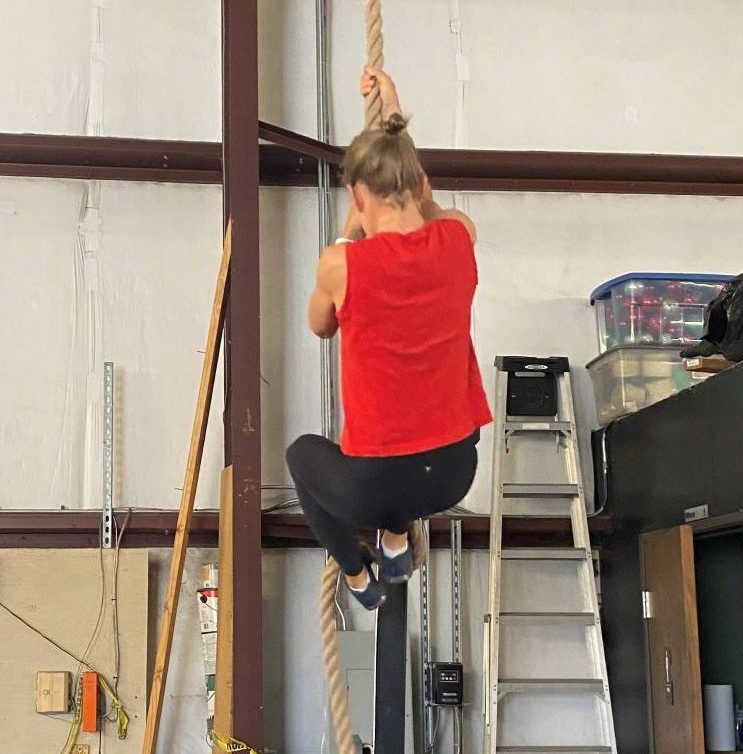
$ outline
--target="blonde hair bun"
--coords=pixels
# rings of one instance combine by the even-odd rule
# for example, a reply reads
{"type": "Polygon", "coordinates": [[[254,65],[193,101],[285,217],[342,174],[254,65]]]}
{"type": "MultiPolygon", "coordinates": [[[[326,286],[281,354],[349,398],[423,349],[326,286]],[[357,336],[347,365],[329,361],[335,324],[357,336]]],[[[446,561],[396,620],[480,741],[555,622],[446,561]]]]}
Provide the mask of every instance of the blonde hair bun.
{"type": "Polygon", "coordinates": [[[422,188],[421,177],[423,173],[416,151],[415,145],[406,128],[408,120],[399,113],[394,113],[378,128],[367,129],[355,137],[345,152],[341,165],[341,173],[345,184],[352,185],[362,181],[372,194],[390,204],[401,207],[420,196],[422,188]]]}
{"type": "Polygon", "coordinates": [[[388,119],[382,122],[382,129],[385,134],[393,136],[397,135],[406,129],[408,121],[399,113],[392,113],[388,119]]]}

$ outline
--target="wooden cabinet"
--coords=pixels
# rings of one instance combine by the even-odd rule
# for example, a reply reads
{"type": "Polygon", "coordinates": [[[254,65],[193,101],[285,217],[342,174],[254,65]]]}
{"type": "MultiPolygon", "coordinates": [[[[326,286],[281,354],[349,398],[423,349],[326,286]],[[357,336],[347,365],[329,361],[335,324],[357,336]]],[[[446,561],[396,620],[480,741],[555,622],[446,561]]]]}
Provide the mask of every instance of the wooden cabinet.
{"type": "Polygon", "coordinates": [[[641,536],[641,554],[644,601],[646,613],[646,639],[652,734],[655,754],[704,754],[704,740],[694,557],[694,542],[691,527],[685,525],[641,536]]]}
{"type": "Polygon", "coordinates": [[[730,534],[723,529],[715,532],[714,521],[706,521],[706,527],[716,535],[695,540],[692,526],[685,525],[640,535],[640,553],[645,623],[647,684],[651,735],[654,754],[705,754],[702,689],[704,683],[731,683],[739,695],[743,687],[743,659],[739,650],[743,612],[740,595],[743,584],[743,538],[739,530],[730,534]]]}

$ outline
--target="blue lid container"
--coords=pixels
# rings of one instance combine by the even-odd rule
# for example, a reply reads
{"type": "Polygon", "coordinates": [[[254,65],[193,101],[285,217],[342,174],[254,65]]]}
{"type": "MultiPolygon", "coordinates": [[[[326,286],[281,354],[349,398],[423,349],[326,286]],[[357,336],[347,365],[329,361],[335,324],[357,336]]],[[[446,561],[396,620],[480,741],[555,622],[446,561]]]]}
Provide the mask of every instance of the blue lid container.
{"type": "Polygon", "coordinates": [[[596,308],[600,353],[619,346],[636,345],[675,347],[681,348],[698,341],[704,331],[704,312],[708,303],[717,297],[725,283],[734,277],[726,274],[692,273],[644,273],[636,272],[623,275],[604,283],[592,292],[590,301],[596,308]]]}

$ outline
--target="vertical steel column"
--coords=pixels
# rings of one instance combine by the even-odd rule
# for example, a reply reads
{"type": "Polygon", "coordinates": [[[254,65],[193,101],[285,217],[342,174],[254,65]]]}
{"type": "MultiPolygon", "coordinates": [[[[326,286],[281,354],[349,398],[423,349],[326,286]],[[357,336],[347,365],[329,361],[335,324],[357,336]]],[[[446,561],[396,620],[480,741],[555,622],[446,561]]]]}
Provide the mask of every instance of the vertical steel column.
{"type": "Polygon", "coordinates": [[[260,338],[258,118],[257,34],[257,0],[222,0],[223,100],[223,187],[225,218],[232,217],[232,251],[225,330],[225,440],[226,462],[233,465],[233,554],[234,590],[232,687],[234,724],[233,735],[256,749],[263,747],[262,712],[262,683],[261,496],[260,338]]]}
{"type": "MultiPolygon", "coordinates": [[[[329,142],[328,82],[327,61],[327,0],[316,0],[316,50],[317,114],[317,139],[323,142],[329,142]]],[[[334,440],[336,433],[336,411],[335,358],[332,339],[323,339],[321,343],[321,423],[322,435],[334,440]]],[[[331,220],[330,164],[321,158],[318,162],[318,196],[319,246],[320,250],[332,243],[331,220]]]]}

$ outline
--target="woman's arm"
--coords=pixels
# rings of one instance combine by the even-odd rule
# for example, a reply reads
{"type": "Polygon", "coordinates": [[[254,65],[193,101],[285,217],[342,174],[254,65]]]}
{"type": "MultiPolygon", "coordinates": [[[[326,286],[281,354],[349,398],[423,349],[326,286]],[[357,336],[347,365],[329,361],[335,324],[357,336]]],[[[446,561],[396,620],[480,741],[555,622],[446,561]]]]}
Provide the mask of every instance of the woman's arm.
{"type": "Polygon", "coordinates": [[[381,103],[381,117],[383,121],[389,120],[390,116],[394,113],[402,113],[397,91],[393,80],[384,70],[368,66],[363,71],[360,83],[360,90],[363,97],[367,97],[375,88],[379,88],[381,103]]]}
{"type": "Polygon", "coordinates": [[[308,316],[309,326],[312,332],[319,337],[323,339],[332,338],[337,331],[339,326],[335,311],[335,307],[329,295],[317,285],[311,297],[308,316]]]}
{"type": "Polygon", "coordinates": [[[318,263],[316,277],[316,284],[310,300],[308,315],[308,324],[312,332],[323,339],[333,337],[338,329],[339,325],[336,313],[336,302],[341,301],[345,290],[345,244],[339,244],[325,248],[318,263]]]}

